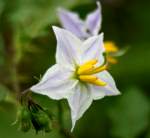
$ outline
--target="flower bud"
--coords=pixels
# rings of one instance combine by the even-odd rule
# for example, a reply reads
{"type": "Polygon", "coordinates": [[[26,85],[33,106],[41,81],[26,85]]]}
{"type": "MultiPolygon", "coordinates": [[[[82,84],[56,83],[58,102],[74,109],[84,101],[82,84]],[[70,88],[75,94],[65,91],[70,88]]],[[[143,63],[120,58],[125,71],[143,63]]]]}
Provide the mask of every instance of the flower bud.
{"type": "Polygon", "coordinates": [[[51,120],[47,113],[44,111],[44,109],[37,104],[32,102],[30,102],[29,107],[28,105],[29,110],[31,113],[31,121],[36,131],[37,132],[41,130],[46,131],[44,132],[49,132],[51,131],[51,127],[50,123],[51,125],[51,120]]]}
{"type": "Polygon", "coordinates": [[[50,129],[50,125],[49,125],[51,120],[49,119],[48,115],[44,112],[41,111],[37,113],[32,113],[32,118],[31,116],[32,119],[31,120],[33,125],[36,130],[36,131],[45,130],[43,131],[48,132],[52,129],[50,129]]]}
{"type": "Polygon", "coordinates": [[[30,116],[31,118],[30,113],[26,107],[21,107],[19,115],[20,129],[21,130],[24,132],[30,131],[28,130],[32,127],[31,126],[30,116]]]}

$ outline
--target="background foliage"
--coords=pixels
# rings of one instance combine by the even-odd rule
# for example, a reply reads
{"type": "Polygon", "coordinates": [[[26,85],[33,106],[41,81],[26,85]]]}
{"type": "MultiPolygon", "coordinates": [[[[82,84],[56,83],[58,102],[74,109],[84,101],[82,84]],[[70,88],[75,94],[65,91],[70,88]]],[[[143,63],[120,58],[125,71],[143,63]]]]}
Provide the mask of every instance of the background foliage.
{"type": "MultiPolygon", "coordinates": [[[[107,97],[101,100],[94,102],[90,108],[78,122],[74,131],[74,137],[81,138],[85,137],[90,138],[150,138],[150,84],[149,86],[150,78],[150,39],[149,35],[150,31],[150,16],[149,2],[145,0],[142,1],[138,0],[101,0],[103,16],[102,30],[105,35],[105,40],[112,40],[121,48],[128,46],[130,47],[129,51],[124,56],[119,58],[119,63],[111,67],[111,71],[122,93],[122,95],[115,97],[107,97]]],[[[84,18],[87,13],[93,10],[96,6],[94,0],[15,0],[11,1],[7,0],[0,0],[0,138],[14,138],[18,137],[23,138],[41,138],[45,137],[60,138],[65,137],[58,132],[58,130],[54,130],[50,133],[46,134],[40,133],[37,136],[34,131],[24,133],[17,130],[17,126],[10,126],[15,121],[16,111],[16,104],[15,97],[18,93],[39,81],[37,81],[34,76],[38,78],[43,74],[48,67],[55,63],[55,58],[56,41],[51,26],[54,25],[60,25],[57,16],[56,9],[59,7],[65,7],[79,13],[84,18]]],[[[44,96],[39,96],[34,94],[33,96],[39,104],[51,110],[57,117],[58,111],[57,106],[57,102],[51,100],[44,96]]],[[[71,127],[70,116],[67,103],[63,100],[63,124],[68,130],[71,127]]]]}

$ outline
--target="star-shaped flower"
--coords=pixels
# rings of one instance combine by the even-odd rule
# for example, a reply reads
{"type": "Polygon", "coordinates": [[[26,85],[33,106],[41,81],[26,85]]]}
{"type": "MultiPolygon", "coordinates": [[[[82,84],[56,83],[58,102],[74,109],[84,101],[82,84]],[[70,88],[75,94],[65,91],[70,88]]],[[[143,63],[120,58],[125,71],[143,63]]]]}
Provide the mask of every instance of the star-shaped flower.
{"type": "Polygon", "coordinates": [[[70,32],[66,30],[57,27],[53,27],[57,40],[56,62],[57,63],[48,69],[39,83],[31,87],[31,90],[37,93],[45,95],[53,99],[60,100],[58,99],[67,98],[68,102],[71,109],[72,129],[73,129],[77,120],[82,117],[84,113],[90,106],[93,100],[97,100],[102,98],[105,96],[116,95],[120,94],[111,75],[106,71],[107,67],[104,63],[103,53],[105,50],[103,44],[103,34],[96,36],[91,37],[84,41],[82,41],[70,32]]]}

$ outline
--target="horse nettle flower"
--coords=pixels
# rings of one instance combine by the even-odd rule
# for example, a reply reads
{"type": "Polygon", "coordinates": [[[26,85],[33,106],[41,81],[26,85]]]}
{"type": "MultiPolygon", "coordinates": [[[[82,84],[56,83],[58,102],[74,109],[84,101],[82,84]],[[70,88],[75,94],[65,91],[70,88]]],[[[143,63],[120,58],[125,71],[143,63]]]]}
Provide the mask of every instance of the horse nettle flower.
{"type": "Polygon", "coordinates": [[[101,14],[101,7],[100,2],[97,2],[97,9],[92,12],[88,14],[84,22],[82,19],[81,20],[77,13],[72,12],[65,9],[61,8],[58,9],[58,16],[63,27],[68,30],[75,34],[77,36],[82,39],[85,39],[91,36],[96,35],[98,34],[101,28],[102,17],[101,14]]]}
{"type": "Polygon", "coordinates": [[[116,95],[120,94],[111,75],[106,71],[107,67],[104,63],[104,58],[103,54],[105,50],[103,44],[103,34],[96,36],[91,37],[84,41],[82,41],[70,32],[66,30],[57,27],[53,27],[57,40],[56,63],[56,64],[49,68],[39,83],[29,88],[34,92],[45,95],[53,99],[60,100],[58,99],[67,98],[68,102],[71,109],[72,127],[72,131],[76,122],[84,113],[88,109],[91,104],[93,100],[97,100],[102,98],[105,96],[116,95]]]}

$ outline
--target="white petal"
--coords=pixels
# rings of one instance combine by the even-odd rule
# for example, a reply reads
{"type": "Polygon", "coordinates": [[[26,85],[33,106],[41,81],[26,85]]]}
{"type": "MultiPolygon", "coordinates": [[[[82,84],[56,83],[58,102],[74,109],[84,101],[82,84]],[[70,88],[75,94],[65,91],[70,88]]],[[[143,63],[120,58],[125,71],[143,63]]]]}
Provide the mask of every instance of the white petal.
{"type": "Polygon", "coordinates": [[[97,2],[97,9],[93,12],[88,15],[86,19],[86,25],[89,30],[90,31],[92,35],[97,35],[99,31],[101,28],[102,17],[101,12],[101,7],[100,2],[97,2]]]}
{"type": "Polygon", "coordinates": [[[105,94],[106,96],[104,89],[102,87],[93,85],[90,85],[90,90],[91,88],[90,92],[91,90],[91,94],[94,100],[96,100],[104,98],[105,94]]]}
{"type": "Polygon", "coordinates": [[[87,109],[88,109],[92,102],[92,97],[90,92],[88,88],[87,86],[86,88],[86,86],[82,84],[82,85],[79,84],[78,86],[77,84],[74,90],[74,94],[68,98],[69,105],[71,109],[72,126],[72,128],[71,130],[73,130],[74,127],[77,120],[82,117],[82,116],[87,109]]]}
{"type": "Polygon", "coordinates": [[[93,92],[93,95],[94,99],[100,99],[97,97],[103,93],[107,96],[118,95],[120,94],[119,90],[117,88],[114,80],[110,74],[106,71],[104,71],[100,73],[99,72],[98,76],[100,79],[107,83],[107,85],[105,85],[107,86],[97,87],[97,92],[96,90],[94,94],[93,92]]]}
{"type": "Polygon", "coordinates": [[[82,47],[83,55],[82,53],[82,58],[83,62],[86,62],[92,59],[98,59],[100,64],[102,64],[104,62],[104,58],[102,53],[105,51],[103,41],[103,33],[97,36],[94,36],[87,39],[84,43],[82,47]]]}
{"type": "Polygon", "coordinates": [[[53,29],[55,33],[57,40],[57,45],[56,58],[56,62],[61,65],[65,67],[68,66],[73,69],[74,69],[76,63],[77,65],[80,61],[80,55],[79,57],[81,50],[80,52],[80,47],[82,44],[82,42],[74,35],[70,32],[66,30],[56,27],[53,27],[53,29]]]}
{"type": "Polygon", "coordinates": [[[54,99],[59,99],[68,97],[71,93],[73,88],[77,83],[77,80],[74,80],[70,79],[70,77],[72,73],[72,72],[67,71],[63,70],[63,71],[60,70],[58,65],[57,64],[53,66],[47,70],[47,71],[40,82],[39,83],[35,85],[30,88],[33,92],[41,94],[46,95],[51,98],[54,99]]]}
{"type": "Polygon", "coordinates": [[[60,21],[65,29],[69,30],[70,31],[80,38],[86,38],[88,35],[85,30],[85,26],[83,21],[79,18],[78,14],[77,14],[73,12],[71,12],[67,10],[60,8],[58,10],[58,14],[60,21]]]}

